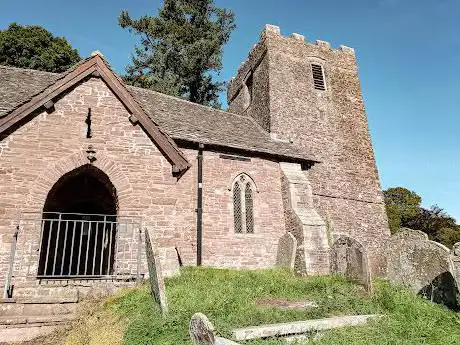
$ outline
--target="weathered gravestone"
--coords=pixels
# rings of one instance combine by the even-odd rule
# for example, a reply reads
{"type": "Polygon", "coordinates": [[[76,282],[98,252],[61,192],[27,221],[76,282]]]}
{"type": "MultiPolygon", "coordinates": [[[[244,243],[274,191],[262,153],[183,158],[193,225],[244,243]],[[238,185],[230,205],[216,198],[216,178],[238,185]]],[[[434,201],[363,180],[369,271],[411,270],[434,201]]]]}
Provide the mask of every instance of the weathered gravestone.
{"type": "Polygon", "coordinates": [[[318,308],[318,304],[313,301],[302,300],[292,301],[281,299],[264,298],[256,301],[255,304],[262,307],[267,307],[283,309],[301,309],[314,308],[318,308]]]}
{"type": "Polygon", "coordinates": [[[460,282],[460,242],[456,242],[453,246],[450,257],[452,261],[453,265],[453,276],[457,283],[460,282]]]}
{"type": "Polygon", "coordinates": [[[191,337],[194,344],[199,345],[240,345],[228,339],[215,336],[215,332],[214,328],[212,324],[204,314],[200,313],[197,313],[192,316],[189,327],[189,333],[191,337]]]}
{"type": "Polygon", "coordinates": [[[161,310],[164,314],[168,312],[168,308],[167,301],[165,293],[165,289],[164,280],[159,257],[158,253],[156,249],[152,240],[153,236],[153,229],[146,229],[145,233],[145,237],[146,253],[149,273],[149,277],[151,292],[156,302],[159,306],[161,310]]]}
{"type": "Polygon", "coordinates": [[[162,263],[162,270],[163,276],[167,278],[176,276],[180,274],[180,265],[178,251],[176,247],[164,247],[158,249],[158,255],[162,263]]]}
{"type": "Polygon", "coordinates": [[[367,255],[363,246],[355,240],[347,236],[340,236],[334,243],[331,248],[331,272],[340,274],[351,280],[355,281],[364,286],[368,291],[371,290],[371,278],[367,255]]]}
{"type": "Polygon", "coordinates": [[[398,233],[394,234],[386,243],[387,266],[387,275],[390,281],[401,284],[410,288],[417,293],[422,295],[436,303],[443,304],[453,309],[459,309],[458,297],[459,293],[457,283],[454,277],[454,269],[450,251],[448,248],[439,243],[429,240],[427,235],[422,232],[409,229],[401,229],[398,233]]]}
{"type": "Polygon", "coordinates": [[[285,233],[279,240],[277,255],[277,261],[276,259],[277,266],[285,268],[292,270],[294,269],[295,259],[297,247],[297,241],[295,237],[289,232],[285,233]]]}

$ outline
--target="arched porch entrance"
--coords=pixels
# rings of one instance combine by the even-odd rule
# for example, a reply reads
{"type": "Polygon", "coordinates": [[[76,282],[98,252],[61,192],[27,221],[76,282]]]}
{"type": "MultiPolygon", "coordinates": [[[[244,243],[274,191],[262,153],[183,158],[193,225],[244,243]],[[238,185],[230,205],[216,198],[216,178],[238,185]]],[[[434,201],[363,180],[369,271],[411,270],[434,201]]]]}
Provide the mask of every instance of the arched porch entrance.
{"type": "Polygon", "coordinates": [[[77,277],[100,277],[113,275],[116,243],[117,239],[117,197],[115,188],[106,174],[94,166],[88,164],[78,168],[64,175],[57,181],[48,194],[43,211],[42,230],[40,245],[38,276],[48,278],[77,277]]]}

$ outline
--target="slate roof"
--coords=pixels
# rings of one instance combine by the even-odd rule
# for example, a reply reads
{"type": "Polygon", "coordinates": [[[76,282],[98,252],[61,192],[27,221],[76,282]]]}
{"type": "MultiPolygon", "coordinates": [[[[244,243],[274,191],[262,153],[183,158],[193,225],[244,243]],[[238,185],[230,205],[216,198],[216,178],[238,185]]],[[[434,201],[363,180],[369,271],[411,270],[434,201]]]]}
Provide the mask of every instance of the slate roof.
{"type": "MultiPolygon", "coordinates": [[[[202,143],[207,145],[249,152],[255,155],[273,156],[280,160],[311,161],[317,161],[290,144],[273,140],[268,133],[261,128],[252,118],[223,111],[204,106],[149,90],[128,86],[127,89],[138,103],[149,116],[160,128],[174,139],[180,142],[202,143]]],[[[61,78],[63,74],[59,74],[4,66],[0,66],[0,117],[4,116],[45,89],[61,78]]]]}
{"type": "Polygon", "coordinates": [[[15,67],[0,66],[0,116],[7,114],[7,113],[30,99],[34,95],[45,89],[56,81],[61,76],[59,74],[27,69],[13,68],[15,67]]]}

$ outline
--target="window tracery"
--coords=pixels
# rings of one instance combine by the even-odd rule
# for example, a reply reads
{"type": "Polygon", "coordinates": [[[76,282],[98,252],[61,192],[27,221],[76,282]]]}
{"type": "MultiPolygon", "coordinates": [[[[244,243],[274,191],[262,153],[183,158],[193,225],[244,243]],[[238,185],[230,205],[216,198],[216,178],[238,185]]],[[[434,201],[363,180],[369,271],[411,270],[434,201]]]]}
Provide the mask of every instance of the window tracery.
{"type": "Polygon", "coordinates": [[[242,174],[238,176],[233,185],[233,200],[234,222],[234,228],[236,233],[254,233],[254,192],[255,190],[250,177],[245,174],[242,174]]]}

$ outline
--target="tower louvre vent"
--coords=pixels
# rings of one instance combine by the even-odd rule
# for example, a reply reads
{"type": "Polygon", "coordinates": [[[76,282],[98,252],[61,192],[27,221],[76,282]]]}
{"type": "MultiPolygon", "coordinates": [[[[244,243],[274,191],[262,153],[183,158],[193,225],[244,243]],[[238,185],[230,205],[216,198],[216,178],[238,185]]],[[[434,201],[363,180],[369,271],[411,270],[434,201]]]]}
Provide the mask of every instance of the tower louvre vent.
{"type": "Polygon", "coordinates": [[[324,91],[326,90],[324,74],[323,67],[320,65],[316,64],[312,64],[312,72],[313,76],[314,88],[318,90],[324,91]]]}

